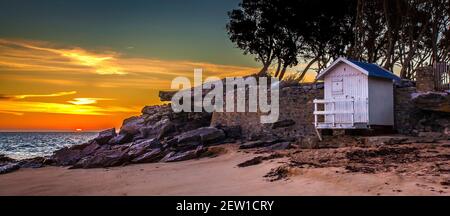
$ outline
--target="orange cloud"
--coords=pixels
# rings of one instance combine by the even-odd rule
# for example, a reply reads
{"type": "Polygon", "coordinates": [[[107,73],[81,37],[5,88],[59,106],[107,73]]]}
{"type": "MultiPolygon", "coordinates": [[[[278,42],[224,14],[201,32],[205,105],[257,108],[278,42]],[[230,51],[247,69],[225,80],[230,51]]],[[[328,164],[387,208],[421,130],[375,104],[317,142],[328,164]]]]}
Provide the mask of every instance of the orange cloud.
{"type": "Polygon", "coordinates": [[[72,100],[66,102],[76,105],[82,105],[95,104],[98,102],[96,101],[109,100],[113,100],[115,99],[105,98],[75,98],[72,100]]]}
{"type": "Polygon", "coordinates": [[[122,119],[130,115],[138,114],[143,106],[160,103],[158,96],[158,90],[170,89],[171,80],[178,76],[184,76],[192,78],[194,69],[202,67],[204,79],[209,76],[223,77],[248,75],[257,72],[259,68],[239,66],[215,64],[204,62],[129,57],[116,52],[87,50],[79,47],[69,47],[41,41],[37,41],[0,38],[0,93],[9,93],[0,95],[0,128],[32,128],[47,127],[67,128],[69,123],[61,116],[67,116],[77,128],[83,128],[82,122],[92,128],[103,128],[121,124],[122,119]],[[68,96],[76,93],[77,97],[70,99],[57,96],[68,96]],[[46,118],[45,122],[36,122],[39,116],[46,118]],[[87,116],[93,119],[103,119],[100,121],[86,121],[87,116]],[[40,92],[56,92],[51,94],[44,94],[40,92]]]}
{"type": "Polygon", "coordinates": [[[61,96],[72,95],[78,93],[75,91],[72,91],[68,92],[60,92],[49,94],[34,94],[16,95],[0,95],[0,99],[21,99],[30,98],[34,98],[39,97],[37,98],[44,97],[57,97],[61,96]]]}
{"type": "Polygon", "coordinates": [[[124,107],[117,106],[103,107],[88,105],[65,104],[61,103],[38,102],[18,101],[2,101],[0,104],[0,112],[8,114],[22,115],[24,112],[41,113],[68,114],[79,115],[109,115],[120,112],[131,113],[135,113],[136,109],[124,107]]]}
{"type": "Polygon", "coordinates": [[[215,75],[230,76],[232,75],[254,73],[258,68],[224,65],[214,64],[202,62],[180,61],[176,61],[142,58],[128,58],[122,57],[116,53],[112,53],[100,54],[79,48],[73,48],[69,49],[61,48],[54,48],[47,43],[31,41],[24,41],[0,39],[0,51],[6,55],[0,55],[0,66],[14,70],[25,70],[29,69],[41,71],[42,70],[84,72],[89,71],[104,75],[136,73],[136,74],[169,75],[179,76],[188,74],[192,74],[193,68],[203,68],[205,72],[215,75]]]}
{"type": "Polygon", "coordinates": [[[24,69],[28,68],[57,70],[63,68],[68,69],[72,68],[80,69],[79,67],[85,66],[90,69],[99,74],[127,74],[121,70],[123,69],[114,64],[115,58],[113,54],[105,54],[101,55],[78,48],[65,49],[63,48],[52,48],[47,44],[30,41],[8,40],[0,39],[0,48],[7,54],[0,59],[0,65],[12,67],[16,67],[24,69]],[[50,57],[56,55],[56,58],[48,58],[50,57]],[[29,61],[31,57],[35,61],[29,61]],[[29,52],[26,55],[23,51],[29,52]],[[54,63],[52,64],[43,64],[45,63],[54,63]]]}

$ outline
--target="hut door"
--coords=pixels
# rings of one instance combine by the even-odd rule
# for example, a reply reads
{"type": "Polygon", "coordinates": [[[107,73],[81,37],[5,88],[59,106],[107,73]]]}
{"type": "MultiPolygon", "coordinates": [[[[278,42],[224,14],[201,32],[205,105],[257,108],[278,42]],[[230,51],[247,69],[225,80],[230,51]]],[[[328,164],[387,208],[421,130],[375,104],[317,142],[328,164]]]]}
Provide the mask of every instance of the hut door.
{"type": "Polygon", "coordinates": [[[344,114],[341,112],[347,111],[348,107],[349,109],[347,102],[340,100],[347,99],[349,97],[345,95],[343,79],[343,77],[336,77],[332,79],[332,94],[334,99],[338,100],[331,105],[333,105],[332,109],[339,113],[334,115],[334,121],[337,125],[338,124],[346,123],[350,121],[348,114],[344,114]]]}
{"type": "Polygon", "coordinates": [[[343,88],[343,79],[342,77],[340,78],[333,78],[332,83],[332,94],[335,95],[342,95],[344,93],[343,88]]]}

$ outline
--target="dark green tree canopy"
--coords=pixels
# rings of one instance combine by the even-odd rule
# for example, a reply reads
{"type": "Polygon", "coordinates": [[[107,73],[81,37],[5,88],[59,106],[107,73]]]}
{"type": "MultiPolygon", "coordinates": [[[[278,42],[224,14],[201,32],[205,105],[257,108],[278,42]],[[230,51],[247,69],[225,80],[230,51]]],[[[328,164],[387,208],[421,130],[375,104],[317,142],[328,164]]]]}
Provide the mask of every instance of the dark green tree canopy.
{"type": "Polygon", "coordinates": [[[307,64],[301,72],[301,78],[310,68],[318,71],[324,68],[337,57],[344,56],[364,61],[377,63],[392,71],[396,66],[400,68],[402,77],[412,79],[416,68],[436,62],[449,62],[450,0],[344,0],[340,1],[310,0],[243,0],[238,8],[229,12],[229,21],[227,28],[230,39],[246,54],[253,54],[263,65],[261,73],[265,73],[273,63],[277,63],[275,75],[282,79],[287,68],[295,66],[301,61],[307,64]]]}

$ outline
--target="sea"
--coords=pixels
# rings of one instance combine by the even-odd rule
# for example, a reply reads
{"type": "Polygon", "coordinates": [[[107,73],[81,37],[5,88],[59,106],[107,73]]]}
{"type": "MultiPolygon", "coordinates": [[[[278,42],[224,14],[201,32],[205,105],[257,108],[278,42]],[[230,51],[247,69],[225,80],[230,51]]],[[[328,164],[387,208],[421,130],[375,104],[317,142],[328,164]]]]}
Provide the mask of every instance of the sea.
{"type": "Polygon", "coordinates": [[[41,156],[47,156],[52,154],[52,152],[61,148],[83,143],[94,138],[98,134],[95,132],[0,132],[0,155],[4,155],[16,159],[23,159],[41,156]]]}

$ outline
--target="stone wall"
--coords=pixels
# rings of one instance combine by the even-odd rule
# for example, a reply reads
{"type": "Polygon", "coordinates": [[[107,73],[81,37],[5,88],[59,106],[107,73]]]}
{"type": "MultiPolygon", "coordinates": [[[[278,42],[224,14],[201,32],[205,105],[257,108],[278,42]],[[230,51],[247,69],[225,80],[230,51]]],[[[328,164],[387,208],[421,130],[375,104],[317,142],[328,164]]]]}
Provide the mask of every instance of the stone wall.
{"type": "Polygon", "coordinates": [[[260,119],[261,113],[236,113],[238,112],[230,113],[225,112],[221,113],[213,113],[211,124],[213,126],[221,125],[232,126],[240,126],[242,130],[242,134],[249,139],[268,136],[269,137],[278,137],[296,139],[303,137],[316,135],[313,124],[314,119],[313,112],[314,106],[312,101],[316,98],[323,98],[323,83],[318,83],[316,84],[304,84],[295,86],[285,87],[280,89],[280,114],[278,122],[271,124],[261,124],[260,119]]]}
{"type": "Polygon", "coordinates": [[[399,133],[404,134],[412,134],[414,130],[414,121],[412,121],[412,117],[416,116],[419,111],[414,105],[412,101],[412,94],[417,92],[415,87],[398,87],[394,89],[394,110],[395,128],[399,133]]]}
{"type": "Polygon", "coordinates": [[[418,68],[416,72],[416,83],[417,91],[424,92],[435,91],[434,72],[432,67],[420,67],[422,68],[418,68]]]}
{"type": "MultiPolygon", "coordinates": [[[[431,99],[435,98],[432,93],[428,94],[431,96],[423,95],[419,97],[417,96],[422,94],[414,87],[408,86],[410,87],[399,87],[395,88],[395,93],[394,97],[395,105],[394,103],[395,111],[395,127],[398,133],[409,135],[418,135],[420,136],[429,133],[438,133],[445,136],[450,136],[450,112],[441,110],[437,111],[422,108],[418,103],[418,99],[424,97],[431,99]]],[[[434,107],[434,105],[445,104],[438,100],[428,100],[428,107],[434,107]]],[[[439,95],[444,93],[435,93],[439,95]]]]}
{"type": "MultiPolygon", "coordinates": [[[[314,118],[313,112],[314,108],[313,101],[316,98],[323,98],[323,84],[320,83],[316,84],[305,84],[298,86],[285,87],[280,89],[280,114],[279,121],[273,124],[260,124],[260,113],[213,113],[211,122],[211,126],[240,126],[245,137],[250,139],[264,137],[277,137],[294,139],[300,141],[305,137],[316,136],[313,124],[314,118]]],[[[437,133],[450,135],[450,114],[447,112],[439,112],[422,109],[415,104],[414,96],[420,94],[412,82],[407,82],[394,87],[394,108],[395,128],[398,133],[409,135],[420,135],[426,133],[437,133]]]]}

